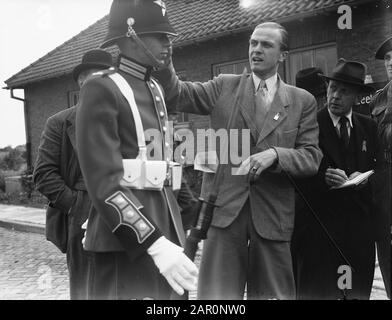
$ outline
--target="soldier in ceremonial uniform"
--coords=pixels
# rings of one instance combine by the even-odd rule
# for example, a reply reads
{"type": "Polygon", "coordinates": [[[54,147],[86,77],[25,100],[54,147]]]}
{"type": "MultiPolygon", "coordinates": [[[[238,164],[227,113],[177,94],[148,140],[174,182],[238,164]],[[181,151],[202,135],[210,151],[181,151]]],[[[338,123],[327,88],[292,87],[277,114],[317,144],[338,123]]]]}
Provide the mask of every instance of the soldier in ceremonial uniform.
{"type": "MultiPolygon", "coordinates": [[[[165,185],[162,190],[144,190],[127,188],[120,183],[124,174],[122,159],[135,159],[139,154],[137,130],[130,105],[111,78],[113,71],[98,73],[85,84],[81,91],[81,106],[77,113],[76,136],[80,164],[87,188],[93,203],[93,207],[89,215],[85,243],[85,249],[92,252],[92,258],[89,266],[88,293],[90,299],[168,299],[174,289],[180,295],[186,290],[195,290],[198,270],[192,261],[187,258],[183,252],[184,234],[179,209],[171,187],[165,185]]],[[[169,22],[164,3],[159,1],[114,0],[111,7],[108,32],[102,47],[117,45],[120,50],[118,65],[118,71],[132,90],[144,130],[154,129],[159,131],[162,137],[161,153],[154,152],[154,160],[171,161],[172,151],[168,142],[167,113],[160,87],[151,77],[151,71],[163,64],[171,54],[171,44],[167,35],[176,35],[169,22]]]]}

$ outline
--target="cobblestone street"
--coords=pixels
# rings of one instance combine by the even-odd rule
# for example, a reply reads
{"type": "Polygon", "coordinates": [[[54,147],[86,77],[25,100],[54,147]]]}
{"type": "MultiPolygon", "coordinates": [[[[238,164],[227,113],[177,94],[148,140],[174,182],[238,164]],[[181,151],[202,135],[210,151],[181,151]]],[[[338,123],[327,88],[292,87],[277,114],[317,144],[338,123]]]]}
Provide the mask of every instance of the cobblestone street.
{"type": "Polygon", "coordinates": [[[18,299],[39,300],[69,299],[68,278],[65,255],[60,252],[54,245],[45,240],[44,235],[33,233],[26,233],[0,228],[0,299],[20,300],[18,299]]]}
{"type": "MultiPolygon", "coordinates": [[[[0,227],[0,300],[8,299],[11,300],[69,300],[68,285],[68,276],[65,255],[61,253],[53,244],[45,240],[44,235],[35,233],[28,233],[5,229],[0,227]]],[[[386,299],[386,295],[384,291],[379,269],[377,267],[371,299],[386,299]]],[[[195,299],[195,292],[191,292],[190,298],[195,299]]],[[[197,259],[197,264],[199,263],[199,259],[197,259]]]]}

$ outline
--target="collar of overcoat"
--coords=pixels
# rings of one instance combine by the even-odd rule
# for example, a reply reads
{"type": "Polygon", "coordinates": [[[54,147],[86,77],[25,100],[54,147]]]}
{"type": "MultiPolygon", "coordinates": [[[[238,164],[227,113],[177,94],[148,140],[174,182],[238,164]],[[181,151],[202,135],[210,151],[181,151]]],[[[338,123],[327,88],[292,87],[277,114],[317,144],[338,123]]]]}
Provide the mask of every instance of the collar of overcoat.
{"type": "Polygon", "coordinates": [[[75,126],[76,118],[76,111],[77,107],[72,110],[72,112],[67,116],[66,121],[66,131],[73,148],[76,153],[76,136],[75,138],[76,132],[75,133],[76,128],[75,126]]]}

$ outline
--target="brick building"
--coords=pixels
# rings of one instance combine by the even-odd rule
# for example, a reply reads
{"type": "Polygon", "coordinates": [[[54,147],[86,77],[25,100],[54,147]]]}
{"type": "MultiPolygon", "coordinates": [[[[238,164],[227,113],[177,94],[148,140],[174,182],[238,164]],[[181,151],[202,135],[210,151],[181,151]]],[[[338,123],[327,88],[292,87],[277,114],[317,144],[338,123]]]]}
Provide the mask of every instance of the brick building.
{"type": "MultiPolygon", "coordinates": [[[[166,0],[167,9],[173,24],[179,35],[174,41],[174,64],[181,78],[194,81],[205,81],[220,73],[241,73],[244,67],[248,65],[248,40],[251,32],[258,23],[265,21],[276,21],[286,26],[290,36],[290,54],[288,59],[279,71],[282,78],[290,84],[294,84],[295,74],[300,69],[317,65],[328,75],[340,57],[357,60],[367,64],[368,72],[377,88],[385,84],[386,76],[382,61],[374,61],[374,53],[377,47],[387,36],[392,34],[392,0],[202,0],[166,0]],[[352,11],[352,29],[339,30],[337,21],[343,15],[338,13],[338,8],[342,5],[349,5],[352,11]]],[[[91,26],[4,82],[9,90],[24,88],[25,94],[25,111],[26,139],[30,164],[34,162],[40,137],[45,121],[51,115],[76,103],[78,96],[78,88],[71,75],[73,67],[80,62],[84,52],[98,47],[105,36],[108,19],[107,15],[91,26]]],[[[205,117],[179,114],[176,118],[177,124],[196,128],[208,126],[208,121],[205,117]]],[[[117,51],[113,48],[111,52],[115,55],[117,51]]]]}

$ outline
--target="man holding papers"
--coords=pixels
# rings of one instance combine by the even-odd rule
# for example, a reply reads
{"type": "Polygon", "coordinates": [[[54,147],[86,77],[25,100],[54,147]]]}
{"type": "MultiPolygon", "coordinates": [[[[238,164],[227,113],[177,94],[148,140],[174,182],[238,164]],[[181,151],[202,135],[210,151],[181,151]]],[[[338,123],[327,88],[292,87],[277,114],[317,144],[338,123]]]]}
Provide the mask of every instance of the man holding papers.
{"type": "MultiPolygon", "coordinates": [[[[198,298],[207,300],[224,299],[242,299],[246,289],[247,299],[293,299],[295,291],[290,248],[294,219],[294,188],[286,175],[303,177],[316,174],[321,158],[321,152],[317,145],[318,130],[316,116],[316,102],[313,96],[305,90],[286,85],[277,74],[278,66],[283,63],[288,53],[288,33],[282,26],[274,22],[266,22],[257,26],[250,37],[249,46],[249,60],[252,73],[240,75],[221,75],[205,83],[179,80],[172,64],[157,75],[165,90],[168,105],[182,112],[210,115],[211,129],[218,131],[226,127],[235,107],[239,114],[235,119],[233,129],[241,136],[245,130],[251,131],[249,144],[231,143],[230,149],[244,150],[248,147],[250,156],[245,165],[244,175],[233,175],[234,164],[226,162],[223,172],[211,226],[208,232],[208,238],[204,243],[198,286],[198,298]]],[[[200,196],[207,198],[213,186],[213,173],[205,173],[200,196]]],[[[226,155],[217,148],[220,164],[226,155]]]]}
{"type": "Polygon", "coordinates": [[[301,231],[297,237],[295,256],[297,275],[297,293],[299,299],[338,299],[344,297],[348,299],[369,299],[373,280],[375,257],[374,224],[375,214],[372,210],[371,171],[375,166],[377,135],[376,123],[369,118],[352,112],[352,108],[355,103],[359,93],[371,89],[364,85],[366,66],[361,63],[340,59],[331,76],[325,78],[329,81],[327,95],[327,107],[318,112],[319,133],[319,144],[324,156],[317,176],[308,181],[306,194],[307,209],[305,221],[306,227],[301,226],[301,231]],[[328,232],[324,232],[311,214],[310,209],[318,216],[328,232]],[[332,237],[337,246],[332,245],[327,233],[332,237]]]}

